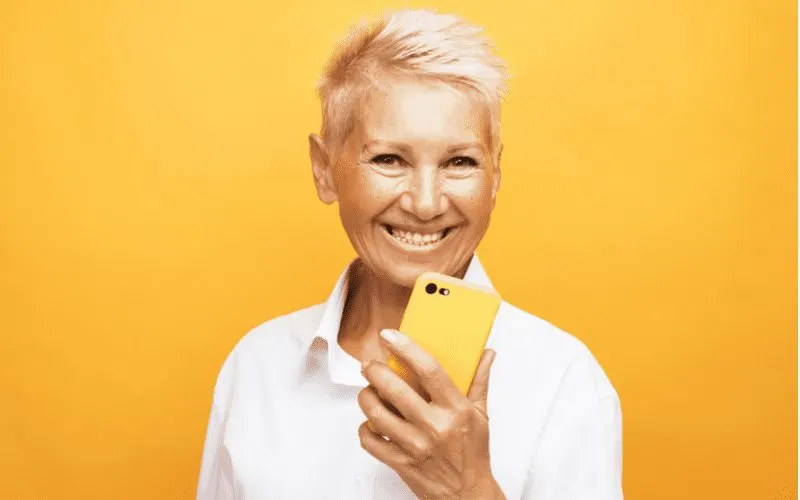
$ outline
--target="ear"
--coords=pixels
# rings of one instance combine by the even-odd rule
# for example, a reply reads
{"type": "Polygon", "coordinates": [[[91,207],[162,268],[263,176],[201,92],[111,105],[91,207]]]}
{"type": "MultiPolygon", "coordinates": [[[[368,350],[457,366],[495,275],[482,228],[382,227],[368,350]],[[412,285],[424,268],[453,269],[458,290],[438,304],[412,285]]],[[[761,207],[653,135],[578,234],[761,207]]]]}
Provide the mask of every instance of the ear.
{"type": "Polygon", "coordinates": [[[501,159],[504,145],[501,143],[499,146],[497,154],[494,163],[492,196],[493,204],[496,200],[496,195],[500,188],[501,180],[501,159]]]}
{"type": "Polygon", "coordinates": [[[319,199],[326,204],[330,204],[336,201],[337,197],[330,158],[327,148],[321,138],[316,134],[309,134],[309,150],[313,177],[319,199]]]}

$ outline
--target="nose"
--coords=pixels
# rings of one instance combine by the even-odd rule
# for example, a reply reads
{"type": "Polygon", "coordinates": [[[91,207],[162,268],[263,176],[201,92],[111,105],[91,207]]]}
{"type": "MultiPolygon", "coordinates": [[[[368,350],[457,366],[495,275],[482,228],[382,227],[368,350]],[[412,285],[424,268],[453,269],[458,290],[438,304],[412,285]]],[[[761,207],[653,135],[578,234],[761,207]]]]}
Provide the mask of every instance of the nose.
{"type": "Polygon", "coordinates": [[[413,172],[409,188],[402,196],[400,202],[401,208],[422,221],[429,221],[444,213],[447,209],[448,200],[443,193],[438,167],[434,165],[416,167],[413,172]]]}

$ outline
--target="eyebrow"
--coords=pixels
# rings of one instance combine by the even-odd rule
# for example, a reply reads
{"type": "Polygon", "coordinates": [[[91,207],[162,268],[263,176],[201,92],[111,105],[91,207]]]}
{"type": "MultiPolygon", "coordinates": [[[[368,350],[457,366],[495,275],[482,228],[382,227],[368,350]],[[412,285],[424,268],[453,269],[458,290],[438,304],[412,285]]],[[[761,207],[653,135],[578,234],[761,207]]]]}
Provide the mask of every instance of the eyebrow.
{"type": "MultiPolygon", "coordinates": [[[[407,144],[399,142],[379,140],[374,140],[366,143],[363,147],[362,152],[367,152],[371,149],[377,147],[389,147],[406,153],[411,152],[411,147],[407,144]]],[[[467,142],[455,144],[447,148],[446,153],[450,154],[468,149],[477,149],[484,153],[484,146],[479,142],[471,141],[473,142],[467,142]]]]}
{"type": "Polygon", "coordinates": [[[397,142],[391,141],[377,140],[373,140],[367,142],[362,149],[362,153],[367,153],[370,149],[378,147],[387,147],[395,149],[401,151],[408,154],[411,150],[410,146],[404,143],[397,142]]]}
{"type": "Polygon", "coordinates": [[[452,153],[468,149],[474,149],[472,148],[478,149],[483,152],[485,147],[479,142],[468,142],[456,144],[448,148],[448,153],[452,153]]]}

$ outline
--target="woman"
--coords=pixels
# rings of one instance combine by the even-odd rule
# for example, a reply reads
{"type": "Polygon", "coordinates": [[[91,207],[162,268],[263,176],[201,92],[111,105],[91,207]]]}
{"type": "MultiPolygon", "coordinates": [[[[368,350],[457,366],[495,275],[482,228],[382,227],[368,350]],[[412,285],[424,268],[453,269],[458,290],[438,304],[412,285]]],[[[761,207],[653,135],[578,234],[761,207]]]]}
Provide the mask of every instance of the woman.
{"type": "Polygon", "coordinates": [[[200,475],[198,499],[521,499],[554,500],[621,499],[621,416],[617,394],[588,349],[579,341],[547,323],[503,302],[468,396],[461,395],[433,358],[397,331],[414,280],[424,271],[436,271],[491,286],[474,252],[488,227],[500,183],[500,101],[506,77],[503,64],[479,35],[480,30],[452,16],[406,10],[354,31],[330,62],[319,88],[323,114],[322,133],[309,138],[311,163],[318,196],[326,204],[338,203],[343,226],[358,256],[340,278],[327,302],[266,322],[244,337],[226,360],[217,381],[200,475]],[[417,373],[431,399],[423,399],[384,364],[392,351],[417,373]]]}

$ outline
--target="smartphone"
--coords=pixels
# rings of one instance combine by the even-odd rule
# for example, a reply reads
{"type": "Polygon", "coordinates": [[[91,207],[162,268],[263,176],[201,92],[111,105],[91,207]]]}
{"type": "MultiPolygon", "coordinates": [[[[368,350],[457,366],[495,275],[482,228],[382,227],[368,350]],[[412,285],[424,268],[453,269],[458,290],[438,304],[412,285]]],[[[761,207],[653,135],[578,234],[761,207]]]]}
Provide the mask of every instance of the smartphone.
{"type": "MultiPolygon", "coordinates": [[[[501,302],[499,294],[490,288],[470,283],[454,277],[432,272],[426,272],[419,276],[414,286],[399,329],[401,333],[407,336],[436,359],[461,392],[466,395],[472,382],[501,302]]],[[[419,392],[421,388],[419,382],[409,369],[392,354],[387,364],[402,378],[419,392]]]]}

